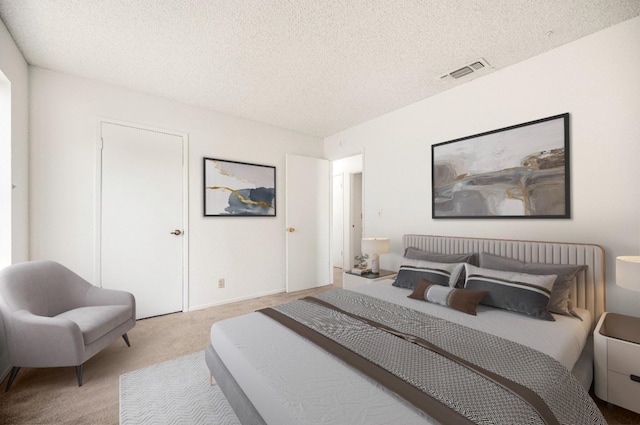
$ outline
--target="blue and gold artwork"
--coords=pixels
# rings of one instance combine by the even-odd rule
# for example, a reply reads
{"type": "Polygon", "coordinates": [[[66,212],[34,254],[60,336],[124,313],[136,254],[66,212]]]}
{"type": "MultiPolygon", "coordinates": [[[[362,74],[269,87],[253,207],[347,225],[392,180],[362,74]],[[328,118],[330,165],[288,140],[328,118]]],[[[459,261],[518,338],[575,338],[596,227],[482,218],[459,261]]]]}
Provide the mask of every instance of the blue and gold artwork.
{"type": "Polygon", "coordinates": [[[276,216],[275,167],[270,166],[206,158],[204,158],[204,216],[276,216]]]}

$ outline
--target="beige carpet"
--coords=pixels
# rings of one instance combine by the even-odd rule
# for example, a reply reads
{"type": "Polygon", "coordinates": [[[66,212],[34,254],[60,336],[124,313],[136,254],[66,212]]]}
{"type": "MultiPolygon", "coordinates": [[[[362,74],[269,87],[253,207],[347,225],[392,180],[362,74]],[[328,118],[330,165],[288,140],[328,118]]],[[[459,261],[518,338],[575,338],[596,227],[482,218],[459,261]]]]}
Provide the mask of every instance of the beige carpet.
{"type": "Polygon", "coordinates": [[[129,349],[121,338],[85,363],[83,386],[78,387],[74,368],[21,369],[9,392],[5,393],[6,378],[0,388],[0,424],[119,424],[119,378],[122,374],[203,350],[209,342],[209,331],[212,324],[217,321],[327,290],[330,286],[288,294],[284,293],[210,308],[186,313],[178,313],[138,321],[133,329],[128,333],[131,344],[129,349]]]}
{"type": "MultiPolygon", "coordinates": [[[[84,364],[84,385],[78,388],[74,368],[22,369],[9,392],[5,394],[6,378],[0,389],[0,424],[119,424],[119,378],[122,374],[203,350],[208,343],[211,324],[217,321],[327,290],[332,286],[321,288],[289,294],[279,294],[187,313],[178,313],[139,321],[129,334],[132,347],[128,348],[121,339],[115,342],[84,364]]],[[[609,412],[601,401],[599,405],[610,425],[621,424],[640,424],[640,415],[616,407],[609,412]]],[[[341,276],[337,273],[336,285],[340,285],[341,276]]]]}

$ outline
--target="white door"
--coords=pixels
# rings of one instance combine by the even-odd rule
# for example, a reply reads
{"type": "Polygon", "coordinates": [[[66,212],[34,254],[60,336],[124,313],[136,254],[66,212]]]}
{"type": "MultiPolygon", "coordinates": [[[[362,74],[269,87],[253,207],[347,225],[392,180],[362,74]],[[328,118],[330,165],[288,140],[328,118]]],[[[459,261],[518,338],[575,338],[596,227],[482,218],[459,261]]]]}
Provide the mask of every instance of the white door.
{"type": "Polygon", "coordinates": [[[102,143],[101,162],[101,208],[100,261],[101,283],[103,288],[124,290],[132,293],[136,299],[137,319],[144,318],[183,310],[183,175],[183,137],[150,130],[103,122],[101,128],[102,143]]]}
{"type": "Polygon", "coordinates": [[[329,161],[321,159],[305,157],[294,155],[286,155],[286,199],[287,253],[286,268],[287,272],[286,285],[287,292],[295,291],[331,284],[330,261],[330,184],[329,161]]]}

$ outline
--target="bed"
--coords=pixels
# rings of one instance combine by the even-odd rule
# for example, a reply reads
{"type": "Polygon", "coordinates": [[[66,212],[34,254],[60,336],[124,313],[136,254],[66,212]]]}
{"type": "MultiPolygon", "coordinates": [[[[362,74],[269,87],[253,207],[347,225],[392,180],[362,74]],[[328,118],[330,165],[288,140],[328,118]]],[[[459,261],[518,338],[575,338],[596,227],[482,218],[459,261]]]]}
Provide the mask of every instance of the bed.
{"type": "Polygon", "coordinates": [[[593,354],[590,335],[605,306],[604,251],[597,245],[419,235],[403,236],[404,257],[397,280],[380,281],[350,290],[329,290],[316,297],[214,323],[211,329],[211,343],[205,351],[206,364],[243,424],[362,424],[515,423],[535,415],[537,423],[606,423],[587,392],[593,377],[593,354]],[[540,311],[540,296],[551,297],[562,273],[574,265],[577,271],[568,276],[560,313],[540,311]],[[501,305],[500,291],[521,290],[514,285],[505,285],[507,275],[517,282],[530,282],[520,302],[501,305]],[[473,307],[475,314],[447,304],[455,295],[466,302],[469,294],[476,296],[485,293],[482,303],[473,307]],[[557,395],[537,396],[521,383],[550,390],[557,395]],[[426,273],[444,273],[450,284],[433,284],[440,276],[426,273]],[[420,374],[435,373],[417,378],[404,376],[418,367],[420,374]],[[495,363],[510,370],[494,374],[495,363]],[[515,368],[527,369],[526,378],[515,368]],[[319,323],[322,315],[330,324],[319,323]],[[442,290],[450,295],[438,298],[442,290]],[[500,283],[495,293],[489,290],[500,283]]]}

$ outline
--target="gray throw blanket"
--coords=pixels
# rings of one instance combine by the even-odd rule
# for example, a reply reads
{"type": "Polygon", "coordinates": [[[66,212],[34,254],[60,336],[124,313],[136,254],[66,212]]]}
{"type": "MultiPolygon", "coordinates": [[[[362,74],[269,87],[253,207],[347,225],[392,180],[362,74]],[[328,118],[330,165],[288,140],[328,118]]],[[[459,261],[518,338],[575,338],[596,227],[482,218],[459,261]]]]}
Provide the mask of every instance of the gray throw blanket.
{"type": "MultiPolygon", "coordinates": [[[[291,325],[292,329],[301,325],[341,349],[350,352],[342,360],[356,354],[384,372],[420,391],[421,397],[400,394],[437,421],[445,423],[506,424],[607,424],[590,396],[568,370],[553,358],[523,345],[366,295],[344,290],[331,290],[309,299],[304,299],[261,311],[284,324],[292,319],[299,323],[291,325]],[[428,400],[426,407],[419,405],[428,400]]],[[[377,372],[368,375],[376,377],[377,372]]]]}

